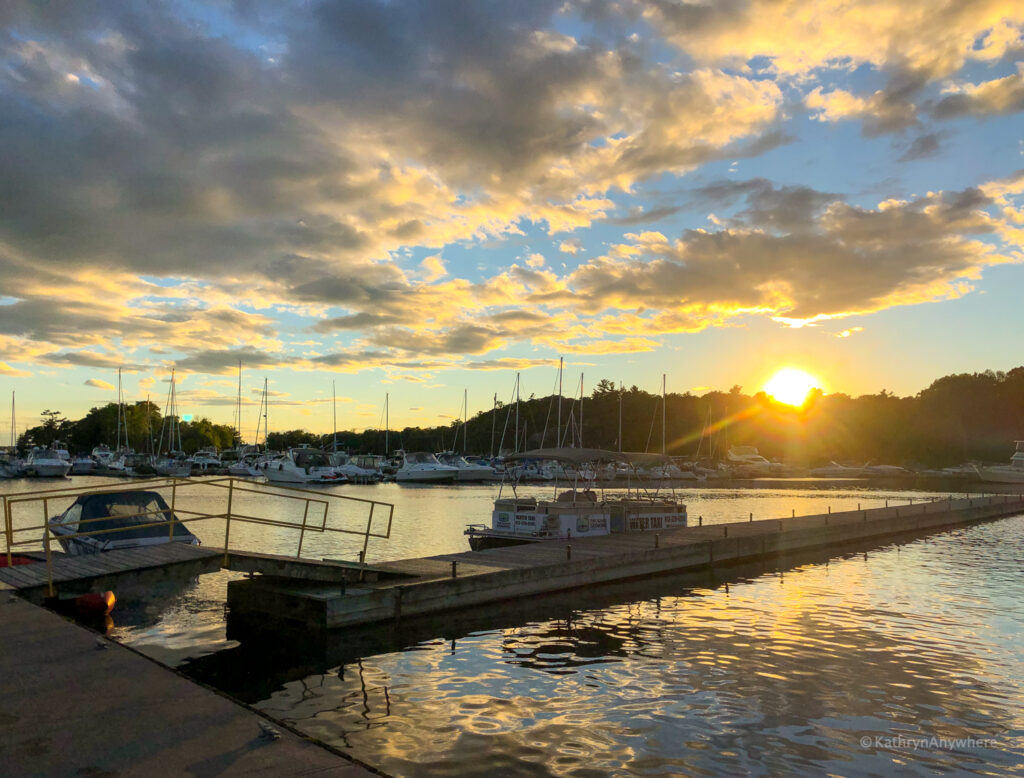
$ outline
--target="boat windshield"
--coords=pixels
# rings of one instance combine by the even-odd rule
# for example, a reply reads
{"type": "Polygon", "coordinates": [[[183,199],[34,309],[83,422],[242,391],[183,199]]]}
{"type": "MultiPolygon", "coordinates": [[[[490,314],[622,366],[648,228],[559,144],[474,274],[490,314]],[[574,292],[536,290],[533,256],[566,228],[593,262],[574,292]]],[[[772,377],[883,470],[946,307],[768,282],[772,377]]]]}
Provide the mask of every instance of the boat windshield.
{"type": "Polygon", "coordinates": [[[439,464],[437,459],[433,454],[426,452],[414,452],[406,455],[406,462],[410,464],[439,464]]]}
{"type": "Polygon", "coordinates": [[[292,452],[295,464],[300,467],[330,467],[331,463],[328,455],[322,452],[310,450],[299,449],[292,452]]]}

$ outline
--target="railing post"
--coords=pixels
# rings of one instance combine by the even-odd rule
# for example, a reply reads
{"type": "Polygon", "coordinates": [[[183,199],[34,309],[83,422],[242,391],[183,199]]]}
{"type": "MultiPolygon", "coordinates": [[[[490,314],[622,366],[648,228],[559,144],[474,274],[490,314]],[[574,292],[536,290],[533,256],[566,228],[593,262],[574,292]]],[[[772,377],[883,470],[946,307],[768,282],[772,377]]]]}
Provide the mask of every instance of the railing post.
{"type": "Polygon", "coordinates": [[[234,479],[229,479],[228,488],[228,493],[227,506],[225,518],[225,533],[224,550],[223,567],[227,569],[229,562],[229,551],[230,529],[231,517],[233,498],[233,487],[234,479]]]}
{"type": "Polygon", "coordinates": [[[12,555],[13,535],[11,507],[9,502],[6,497],[3,498],[4,506],[5,528],[5,532],[7,543],[7,563],[8,567],[12,567],[12,555]]]}
{"type": "Polygon", "coordinates": [[[301,558],[301,554],[307,522],[309,505],[309,498],[305,498],[305,502],[304,513],[300,533],[297,551],[296,558],[301,558]]]}
{"type": "Polygon", "coordinates": [[[50,544],[50,535],[48,523],[44,523],[44,543],[47,567],[48,585],[48,597],[55,597],[55,590],[53,580],[53,572],[51,551],[50,544]]]}
{"type": "Polygon", "coordinates": [[[172,481],[171,492],[171,514],[172,518],[169,524],[169,540],[173,540],[174,524],[177,519],[175,511],[176,497],[176,481],[172,481]]]}

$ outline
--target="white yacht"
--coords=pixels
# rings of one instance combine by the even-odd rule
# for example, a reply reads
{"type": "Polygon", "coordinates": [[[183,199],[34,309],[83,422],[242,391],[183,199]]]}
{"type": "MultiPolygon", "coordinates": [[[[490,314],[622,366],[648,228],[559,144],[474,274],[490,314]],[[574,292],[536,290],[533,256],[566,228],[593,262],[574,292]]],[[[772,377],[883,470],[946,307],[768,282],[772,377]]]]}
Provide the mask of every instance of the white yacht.
{"type": "Polygon", "coordinates": [[[93,474],[97,468],[97,462],[90,456],[77,456],[70,461],[72,465],[71,470],[71,475],[86,475],[93,474]]]}
{"type": "Polygon", "coordinates": [[[92,459],[100,466],[104,468],[108,467],[115,458],[114,454],[106,444],[100,444],[93,448],[91,454],[92,459]]]}
{"type": "Polygon", "coordinates": [[[223,467],[219,456],[215,450],[207,448],[199,451],[189,458],[191,474],[196,475],[203,475],[212,473],[218,471],[223,467]]]}
{"type": "Polygon", "coordinates": [[[1024,483],[1024,441],[1015,441],[1015,450],[1008,465],[976,468],[978,476],[984,481],[998,483],[1024,483]]]}
{"type": "Polygon", "coordinates": [[[261,466],[265,456],[257,452],[243,453],[240,458],[228,466],[227,470],[229,475],[237,477],[245,477],[256,478],[264,476],[261,466]]]}
{"type": "Polygon", "coordinates": [[[458,468],[441,464],[433,454],[428,452],[402,453],[402,463],[395,474],[396,482],[401,483],[453,483],[458,475],[458,468]]]}
{"type": "Polygon", "coordinates": [[[347,479],[336,471],[326,453],[313,448],[292,448],[286,454],[261,462],[260,471],[266,478],[268,482],[290,484],[344,483],[347,479]]]}
{"type": "Polygon", "coordinates": [[[153,464],[157,474],[166,477],[175,477],[184,478],[191,476],[192,466],[192,462],[185,456],[184,452],[178,452],[170,451],[167,455],[156,458],[153,464]]]}
{"type": "Polygon", "coordinates": [[[456,468],[458,472],[455,478],[456,483],[490,481],[495,480],[498,476],[497,471],[492,467],[480,464],[472,464],[464,457],[453,452],[449,451],[437,455],[438,462],[456,468]]]}
{"type": "MultiPolygon", "coordinates": [[[[514,484],[512,497],[502,497],[500,492],[494,504],[490,525],[470,525],[465,533],[473,550],[543,541],[668,529],[687,526],[686,506],[674,499],[636,493],[604,498],[591,489],[592,483],[577,484],[549,500],[516,496],[514,484]]],[[[572,466],[566,470],[585,473],[600,461],[622,460],[630,455],[593,449],[544,449],[545,458],[557,460],[572,466]]],[[[537,450],[508,458],[535,456],[542,452],[537,450]]]]}
{"type": "Polygon", "coordinates": [[[25,461],[24,470],[27,477],[53,477],[62,478],[67,476],[71,468],[71,462],[67,459],[61,457],[56,449],[42,447],[33,447],[25,461]]]}
{"type": "Polygon", "coordinates": [[[772,466],[770,461],[759,453],[755,446],[733,446],[727,451],[726,459],[735,474],[740,477],[757,477],[770,475],[772,471],[772,466]]]}
{"type": "Polygon", "coordinates": [[[808,472],[811,477],[824,478],[858,478],[865,476],[865,468],[862,466],[850,466],[844,465],[834,462],[830,462],[830,464],[822,467],[812,469],[808,472]]]}

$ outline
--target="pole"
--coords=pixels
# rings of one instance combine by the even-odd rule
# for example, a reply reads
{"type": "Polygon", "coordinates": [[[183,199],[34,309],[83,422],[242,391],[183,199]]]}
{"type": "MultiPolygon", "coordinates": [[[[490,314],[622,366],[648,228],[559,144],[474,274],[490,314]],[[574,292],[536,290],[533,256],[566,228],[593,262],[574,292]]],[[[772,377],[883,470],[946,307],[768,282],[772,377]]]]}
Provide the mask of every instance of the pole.
{"type": "Polygon", "coordinates": [[[623,398],[622,385],[620,381],[619,402],[618,434],[618,450],[620,454],[623,450],[622,433],[622,402],[623,398]]]}
{"type": "Polygon", "coordinates": [[[520,373],[517,372],[516,383],[516,414],[515,437],[515,453],[519,453],[519,423],[520,401],[520,373]]]}
{"type": "Polygon", "coordinates": [[[563,358],[560,356],[559,363],[558,388],[558,406],[556,438],[556,447],[560,447],[562,445],[561,434],[561,412],[562,392],[563,358]]]}
{"type": "Polygon", "coordinates": [[[337,434],[336,411],[336,390],[335,381],[332,379],[332,397],[333,419],[333,436],[332,453],[336,453],[337,449],[337,434]]]}
{"type": "Polygon", "coordinates": [[[464,421],[463,425],[464,431],[464,438],[463,455],[468,454],[468,430],[467,426],[468,422],[468,390],[464,388],[464,421]]]}
{"type": "Polygon", "coordinates": [[[386,393],[385,404],[385,450],[384,455],[389,457],[389,393],[386,393]]]}
{"type": "Polygon", "coordinates": [[[492,429],[490,451],[490,456],[493,461],[494,457],[494,442],[496,418],[497,395],[495,391],[493,400],[492,417],[492,429]]]}
{"type": "Polygon", "coordinates": [[[240,450],[242,445],[241,420],[241,406],[242,376],[242,364],[240,359],[238,365],[238,389],[236,403],[236,429],[238,436],[238,446],[240,450]]]}
{"type": "Polygon", "coordinates": [[[580,399],[579,422],[579,443],[581,449],[583,446],[583,411],[584,389],[584,375],[581,371],[580,390],[580,399]]]}
{"type": "Polygon", "coordinates": [[[666,453],[666,374],[663,374],[663,392],[662,427],[662,453],[664,457],[666,453]]]}

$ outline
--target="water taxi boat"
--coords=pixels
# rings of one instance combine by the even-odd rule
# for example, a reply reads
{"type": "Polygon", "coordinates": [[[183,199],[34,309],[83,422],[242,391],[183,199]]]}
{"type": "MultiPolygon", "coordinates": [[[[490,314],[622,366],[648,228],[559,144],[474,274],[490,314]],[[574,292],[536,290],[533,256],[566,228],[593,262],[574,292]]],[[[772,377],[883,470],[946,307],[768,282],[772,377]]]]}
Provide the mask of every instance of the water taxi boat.
{"type": "MultiPolygon", "coordinates": [[[[671,497],[660,497],[655,493],[627,489],[626,494],[600,495],[593,489],[593,480],[578,480],[550,499],[517,496],[514,482],[511,496],[502,497],[501,491],[495,501],[490,525],[470,525],[465,532],[472,550],[553,540],[661,530],[687,526],[686,506],[671,497]]],[[[651,455],[632,455],[594,449],[539,449],[508,457],[511,462],[518,459],[555,460],[575,472],[593,472],[593,468],[603,462],[625,461],[633,467],[632,456],[647,458],[651,455]]]]}

